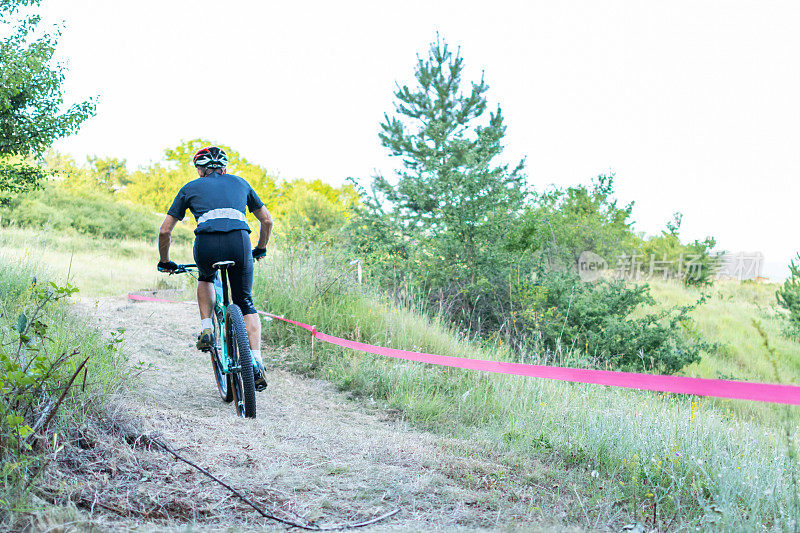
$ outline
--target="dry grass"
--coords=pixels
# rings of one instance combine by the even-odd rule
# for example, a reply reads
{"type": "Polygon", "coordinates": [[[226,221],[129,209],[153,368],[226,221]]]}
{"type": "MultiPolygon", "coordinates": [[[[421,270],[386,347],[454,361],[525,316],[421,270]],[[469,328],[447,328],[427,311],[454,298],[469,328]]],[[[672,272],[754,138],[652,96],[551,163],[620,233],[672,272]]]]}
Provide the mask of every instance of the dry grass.
{"type": "MultiPolygon", "coordinates": [[[[48,272],[48,278],[61,284],[68,280],[80,290],[80,294],[86,296],[115,296],[123,294],[132,289],[149,288],[168,288],[183,287],[192,280],[188,276],[167,277],[157,272],[155,265],[158,260],[157,245],[153,242],[134,240],[109,240],[74,234],[56,234],[47,231],[6,227],[0,229],[0,241],[4,253],[13,258],[25,260],[38,265],[48,272]]],[[[173,245],[171,256],[177,263],[188,263],[193,261],[190,245],[173,245]]]]}

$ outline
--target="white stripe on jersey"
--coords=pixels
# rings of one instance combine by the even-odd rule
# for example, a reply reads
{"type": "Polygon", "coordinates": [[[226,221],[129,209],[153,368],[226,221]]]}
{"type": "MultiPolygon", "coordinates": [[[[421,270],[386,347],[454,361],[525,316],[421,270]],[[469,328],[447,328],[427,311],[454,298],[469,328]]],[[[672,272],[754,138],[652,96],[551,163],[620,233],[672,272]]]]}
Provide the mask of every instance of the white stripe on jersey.
{"type": "Polygon", "coordinates": [[[236,209],[230,208],[220,208],[211,210],[202,215],[197,221],[198,225],[213,219],[230,219],[245,222],[246,218],[244,213],[236,209]]]}

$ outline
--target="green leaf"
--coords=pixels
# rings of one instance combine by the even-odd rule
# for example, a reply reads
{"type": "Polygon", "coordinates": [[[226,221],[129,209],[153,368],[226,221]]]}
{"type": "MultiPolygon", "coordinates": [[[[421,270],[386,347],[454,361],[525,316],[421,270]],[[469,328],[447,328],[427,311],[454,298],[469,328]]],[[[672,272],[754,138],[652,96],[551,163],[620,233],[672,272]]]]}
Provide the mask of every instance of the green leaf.
{"type": "Polygon", "coordinates": [[[6,415],[6,421],[9,427],[14,428],[18,427],[24,422],[24,418],[22,416],[11,414],[6,415]]]}
{"type": "Polygon", "coordinates": [[[17,319],[16,330],[17,331],[21,334],[24,332],[27,326],[27,322],[28,322],[27,316],[23,313],[21,313],[17,319]]]}

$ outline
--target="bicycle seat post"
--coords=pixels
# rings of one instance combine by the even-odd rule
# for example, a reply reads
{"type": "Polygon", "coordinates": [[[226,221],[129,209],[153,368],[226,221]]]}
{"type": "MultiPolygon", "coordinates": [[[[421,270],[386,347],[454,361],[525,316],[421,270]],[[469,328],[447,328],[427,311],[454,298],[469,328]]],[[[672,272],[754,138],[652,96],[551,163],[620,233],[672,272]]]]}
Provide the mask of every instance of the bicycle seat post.
{"type": "Polygon", "coordinates": [[[227,276],[227,268],[234,265],[236,263],[233,261],[221,261],[213,264],[212,266],[219,269],[221,277],[223,292],[223,303],[226,308],[229,304],[228,279],[227,276]]]}

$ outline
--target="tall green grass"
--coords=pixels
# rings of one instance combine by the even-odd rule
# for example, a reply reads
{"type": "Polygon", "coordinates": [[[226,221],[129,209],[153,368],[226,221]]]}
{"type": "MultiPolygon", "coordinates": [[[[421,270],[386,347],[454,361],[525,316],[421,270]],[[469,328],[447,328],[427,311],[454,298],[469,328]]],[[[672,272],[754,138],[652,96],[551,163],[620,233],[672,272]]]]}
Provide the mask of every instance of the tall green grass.
{"type": "Polygon", "coordinates": [[[701,363],[687,367],[687,372],[714,378],[723,376],[737,379],[769,381],[773,379],[773,370],[767,358],[761,340],[752,324],[753,317],[763,323],[778,353],[780,373],[787,382],[800,382],[800,343],[783,335],[783,317],[776,304],[775,293],[778,284],[729,281],[720,281],[704,291],[669,283],[654,284],[652,291],[657,299],[666,304],[681,305],[695,300],[703,291],[708,295],[707,301],[695,316],[698,329],[706,335],[722,345],[720,350],[705,357],[701,363]]]}
{"type": "Polygon", "coordinates": [[[128,370],[120,348],[123,331],[116,331],[108,338],[71,312],[66,299],[52,299],[59,291],[57,287],[49,284],[46,270],[38,265],[0,255],[0,391],[0,470],[2,477],[0,488],[0,528],[13,526],[17,512],[26,508],[44,467],[47,463],[46,455],[54,453],[61,442],[73,440],[72,434],[91,417],[100,417],[105,400],[121,383],[128,370]],[[40,425],[38,431],[31,433],[49,412],[55,413],[49,426],[40,425]],[[69,383],[85,359],[86,364],[78,379],[68,389],[69,383]],[[65,389],[66,395],[61,403],[56,402],[65,389]],[[25,324],[33,325],[23,330],[25,324]]]}
{"type": "MultiPolygon", "coordinates": [[[[307,331],[274,321],[264,332],[271,342],[299,346],[294,359],[283,364],[330,380],[343,389],[370,397],[402,412],[406,418],[427,428],[465,436],[482,436],[501,446],[539,457],[553,457],[568,466],[584,470],[591,514],[603,507],[623,508],[631,519],[645,522],[655,506],[657,529],[784,530],[796,525],[798,510],[794,508],[798,462],[791,459],[784,427],[738,416],[730,408],[730,402],[474,372],[387,359],[316,342],[312,348],[307,331]]],[[[433,353],[497,360],[513,359],[506,347],[467,340],[467,332],[452,331],[442,320],[394,305],[386,298],[357,286],[350,275],[339,275],[347,269],[347,261],[316,251],[275,254],[257,273],[254,293],[257,307],[317,326],[320,331],[368,343],[433,353]]],[[[798,446],[799,434],[795,425],[790,427],[791,446],[798,446]]]]}
{"type": "MultiPolygon", "coordinates": [[[[125,368],[125,359],[119,348],[119,343],[104,336],[107,332],[100,331],[89,324],[88,320],[70,312],[70,301],[60,301],[44,309],[42,320],[48,323],[46,350],[53,355],[76,350],[84,358],[89,357],[87,368],[87,383],[92,386],[91,394],[97,395],[93,400],[101,400],[114,390],[125,368]]],[[[12,346],[15,340],[8,328],[8,322],[13,320],[31,304],[32,283],[35,277],[37,285],[47,287],[52,279],[52,272],[46,267],[0,254],[0,321],[4,321],[0,332],[0,344],[12,346]]],[[[80,395],[77,389],[70,390],[70,398],[77,399],[80,395]]],[[[114,331],[114,338],[124,337],[124,331],[114,331]]],[[[81,404],[89,410],[97,405],[89,402],[81,404]]],[[[82,410],[71,412],[83,416],[89,411],[82,410]]],[[[66,372],[75,369],[75,364],[64,367],[66,372]]]]}
{"type": "MultiPolygon", "coordinates": [[[[731,281],[721,281],[704,290],[686,288],[674,283],[653,283],[652,294],[665,305],[684,305],[696,300],[704,292],[708,299],[694,314],[697,331],[718,344],[718,349],[704,356],[702,360],[685,368],[683,374],[692,376],[766,382],[777,381],[771,359],[753,322],[758,320],[768,336],[770,344],[775,350],[775,361],[780,382],[788,384],[800,384],[800,342],[784,335],[785,320],[776,304],[775,293],[778,284],[731,281]]],[[[725,402],[726,407],[747,418],[778,423],[782,418],[772,406],[754,402],[731,402],[725,402]]]]}

